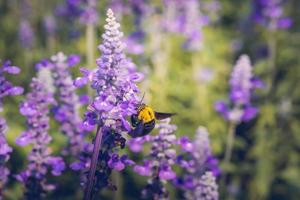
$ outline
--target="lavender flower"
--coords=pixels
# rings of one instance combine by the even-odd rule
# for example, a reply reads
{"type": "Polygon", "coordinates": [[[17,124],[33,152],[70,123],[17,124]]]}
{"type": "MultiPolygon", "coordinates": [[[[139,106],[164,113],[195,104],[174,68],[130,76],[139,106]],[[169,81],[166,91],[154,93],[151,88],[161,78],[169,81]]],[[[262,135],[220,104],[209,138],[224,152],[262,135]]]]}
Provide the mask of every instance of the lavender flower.
{"type": "Polygon", "coordinates": [[[187,200],[198,200],[207,199],[218,200],[218,187],[216,181],[216,176],[218,176],[220,172],[218,165],[215,158],[213,158],[210,146],[210,143],[208,135],[208,131],[203,127],[199,127],[196,133],[196,136],[193,143],[192,143],[185,138],[179,140],[179,143],[184,150],[189,149],[189,156],[192,157],[188,160],[183,160],[182,156],[178,157],[177,161],[181,166],[187,170],[187,172],[181,180],[181,187],[183,187],[185,192],[184,195],[187,200]]]}
{"type": "Polygon", "coordinates": [[[76,19],[76,18],[80,17],[80,16],[83,11],[81,5],[83,2],[83,0],[65,0],[63,4],[58,5],[55,10],[55,14],[58,16],[64,17],[66,19],[70,21],[72,21],[72,19],[76,19]]]}
{"type": "Polygon", "coordinates": [[[216,179],[212,172],[208,171],[207,171],[198,179],[193,179],[195,180],[194,185],[195,185],[193,189],[191,190],[187,190],[187,192],[185,194],[185,199],[188,200],[217,200],[219,199],[218,190],[218,186],[216,183],[216,179]]]}
{"type": "Polygon", "coordinates": [[[170,32],[178,33],[183,35],[186,39],[183,45],[184,48],[191,51],[195,51],[202,48],[202,32],[201,30],[203,26],[207,24],[207,17],[202,14],[200,10],[200,4],[198,0],[189,0],[185,1],[175,0],[164,0],[165,7],[164,5],[165,10],[163,18],[164,18],[163,25],[164,29],[170,32]]]}
{"type": "Polygon", "coordinates": [[[149,177],[147,187],[143,190],[142,195],[145,197],[149,197],[152,199],[169,199],[169,195],[167,189],[164,185],[169,181],[176,179],[176,174],[171,167],[175,164],[176,156],[176,151],[173,144],[176,144],[176,137],[174,133],[176,129],[176,125],[169,124],[170,119],[166,119],[165,121],[156,125],[159,130],[158,135],[154,136],[147,136],[140,138],[132,139],[130,148],[134,150],[132,144],[145,142],[147,141],[151,143],[151,150],[149,154],[142,165],[136,165],[133,170],[140,175],[149,177]]]}
{"type": "Polygon", "coordinates": [[[256,23],[260,24],[270,30],[285,29],[291,28],[292,22],[291,18],[287,17],[284,16],[283,3],[285,2],[282,0],[253,0],[253,10],[252,17],[256,23]]]}
{"type": "Polygon", "coordinates": [[[238,60],[232,72],[230,81],[229,83],[231,88],[230,93],[230,103],[232,106],[231,110],[224,101],[219,101],[215,103],[215,107],[216,111],[220,113],[226,119],[233,122],[237,122],[244,121],[246,122],[254,118],[258,114],[258,109],[251,105],[251,97],[254,89],[261,87],[263,85],[259,79],[253,77],[252,72],[252,68],[249,57],[246,55],[242,55],[238,60]]]}
{"type": "Polygon", "coordinates": [[[22,47],[25,48],[32,48],[34,39],[34,34],[30,24],[28,20],[24,19],[22,19],[19,26],[19,39],[22,47]]]}
{"type": "Polygon", "coordinates": [[[114,187],[108,179],[112,169],[119,170],[123,169],[123,165],[129,165],[133,163],[125,156],[120,156],[116,154],[118,149],[125,147],[126,140],[121,133],[128,133],[131,127],[125,119],[136,112],[136,108],[139,102],[137,97],[138,89],[134,82],[140,79],[139,74],[131,70],[132,65],[123,52],[124,45],[121,41],[122,34],[119,30],[120,24],[116,22],[113,12],[109,9],[107,13],[106,25],[104,26],[105,32],[102,36],[103,41],[99,48],[102,54],[97,60],[98,70],[91,72],[86,70],[82,70],[84,77],[75,79],[75,86],[81,86],[92,80],[91,86],[96,92],[95,97],[88,108],[89,110],[85,115],[85,119],[84,126],[90,129],[96,126],[97,130],[91,162],[86,162],[82,160],[75,165],[75,168],[79,166],[83,167],[90,166],[88,181],[86,185],[85,199],[89,199],[91,195],[104,187],[114,187]]]}
{"type": "Polygon", "coordinates": [[[51,61],[44,60],[37,64],[37,68],[44,68],[50,69],[53,79],[53,83],[56,88],[57,104],[53,107],[54,117],[60,124],[60,128],[61,132],[65,134],[68,138],[68,146],[63,153],[66,155],[70,154],[71,155],[77,157],[84,147],[84,136],[83,131],[81,125],[81,119],[78,110],[80,105],[79,98],[75,91],[75,87],[73,85],[73,81],[70,73],[69,68],[77,64],[80,60],[79,56],[75,55],[65,56],[61,51],[58,54],[51,57],[51,61]]]}
{"type": "MultiPolygon", "coordinates": [[[[2,112],[3,108],[3,98],[7,96],[11,96],[18,95],[22,93],[23,93],[23,88],[11,85],[13,84],[7,80],[6,79],[4,75],[5,73],[12,74],[17,74],[21,71],[20,70],[17,66],[12,66],[10,61],[5,61],[0,68],[0,86],[1,84],[0,91],[0,113],[2,112]]],[[[8,161],[10,153],[12,152],[12,149],[8,144],[6,140],[5,133],[7,129],[7,127],[6,122],[4,118],[0,117],[0,190],[2,189],[7,181],[7,178],[9,174],[9,170],[5,167],[5,163],[8,161]]],[[[1,198],[1,192],[0,194],[0,200],[1,198]]]]}
{"type": "Polygon", "coordinates": [[[94,0],[64,0],[66,1],[62,4],[56,7],[56,12],[55,10],[56,15],[64,17],[68,21],[74,22],[74,20],[79,20],[83,24],[94,24],[98,22],[98,16],[96,8],[96,1],[94,0]]]}
{"type": "Polygon", "coordinates": [[[45,177],[50,167],[52,175],[57,176],[61,174],[65,167],[63,160],[59,157],[51,156],[51,151],[48,146],[52,139],[48,133],[49,127],[49,119],[48,115],[49,111],[49,105],[55,103],[51,93],[48,93],[45,89],[40,79],[33,78],[30,85],[31,89],[31,92],[27,94],[26,99],[20,106],[20,113],[27,118],[28,129],[25,131],[17,138],[16,143],[21,146],[32,144],[32,149],[28,156],[29,163],[27,169],[16,176],[18,180],[25,184],[26,190],[25,195],[27,199],[41,199],[41,196],[47,191],[53,189],[54,186],[47,183],[45,177]]]}
{"type": "Polygon", "coordinates": [[[80,22],[83,24],[96,24],[98,21],[98,16],[96,8],[96,0],[87,0],[87,2],[83,11],[80,16],[80,22]]]}
{"type": "Polygon", "coordinates": [[[56,22],[53,16],[51,15],[47,15],[49,16],[45,16],[44,19],[44,25],[45,31],[49,36],[53,36],[55,34],[57,27],[56,22]]]}

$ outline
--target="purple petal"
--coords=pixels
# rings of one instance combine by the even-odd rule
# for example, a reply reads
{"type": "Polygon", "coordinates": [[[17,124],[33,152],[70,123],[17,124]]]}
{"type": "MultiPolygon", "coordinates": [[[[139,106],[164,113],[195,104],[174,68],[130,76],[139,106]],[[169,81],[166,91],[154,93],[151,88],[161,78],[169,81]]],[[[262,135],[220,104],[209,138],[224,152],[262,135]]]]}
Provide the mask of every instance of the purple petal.
{"type": "Polygon", "coordinates": [[[166,168],[168,169],[164,169],[160,170],[159,175],[160,178],[164,180],[171,180],[175,178],[176,178],[176,173],[170,168],[166,168]]]}
{"type": "Polygon", "coordinates": [[[14,95],[13,96],[22,94],[24,90],[22,87],[14,86],[16,87],[13,87],[8,91],[10,95],[14,95]]]}
{"type": "Polygon", "coordinates": [[[80,56],[78,55],[73,54],[71,55],[67,58],[67,62],[69,67],[73,67],[74,66],[80,62],[80,56]]]}
{"type": "Polygon", "coordinates": [[[5,67],[3,71],[4,71],[10,74],[16,74],[20,73],[20,69],[18,67],[14,66],[8,66],[10,67],[5,67]]]}
{"type": "Polygon", "coordinates": [[[89,103],[90,99],[90,97],[88,95],[84,94],[82,95],[80,95],[79,100],[80,103],[84,105],[89,103]]]}
{"type": "Polygon", "coordinates": [[[128,145],[127,145],[131,151],[137,153],[141,151],[142,151],[144,142],[144,140],[140,138],[134,138],[136,139],[131,139],[128,141],[128,145]]]}
{"type": "Polygon", "coordinates": [[[283,29],[287,29],[291,27],[292,26],[292,22],[291,18],[286,17],[286,18],[279,19],[277,23],[278,27],[278,28],[283,29]]]}
{"type": "Polygon", "coordinates": [[[254,107],[250,106],[247,106],[244,110],[243,117],[242,115],[242,120],[247,122],[248,121],[249,121],[254,118],[257,114],[258,113],[258,109],[254,107]]]}
{"type": "Polygon", "coordinates": [[[74,86],[78,88],[82,87],[87,84],[89,80],[88,79],[87,77],[80,77],[76,78],[74,82],[74,86]]]}
{"type": "Polygon", "coordinates": [[[20,113],[25,116],[31,116],[35,114],[36,113],[36,109],[33,108],[26,104],[23,104],[20,109],[20,113]]]}
{"type": "Polygon", "coordinates": [[[57,176],[61,175],[62,172],[65,168],[65,164],[63,160],[61,159],[63,158],[57,157],[50,157],[48,160],[48,164],[51,165],[52,169],[51,173],[53,174],[51,175],[57,176]]]}
{"type": "Polygon", "coordinates": [[[5,144],[1,144],[0,151],[0,155],[6,155],[11,152],[12,152],[12,148],[9,146],[7,145],[9,144],[3,143],[5,144]]]}
{"type": "Polygon", "coordinates": [[[18,144],[20,146],[25,146],[29,144],[32,140],[31,134],[28,132],[23,132],[20,136],[16,138],[16,144],[18,144]]]}
{"type": "Polygon", "coordinates": [[[76,171],[78,171],[82,169],[84,169],[85,166],[84,165],[82,162],[75,162],[71,164],[70,167],[72,169],[76,171]]]}
{"type": "Polygon", "coordinates": [[[143,165],[145,166],[140,165],[136,165],[135,167],[134,165],[133,171],[137,173],[142,176],[151,176],[151,167],[150,169],[149,165],[143,165]]]}
{"type": "Polygon", "coordinates": [[[223,115],[224,117],[228,116],[228,112],[229,112],[227,105],[226,106],[225,102],[221,101],[217,101],[214,105],[215,110],[219,113],[223,115]]]}
{"type": "Polygon", "coordinates": [[[191,152],[195,149],[194,148],[193,144],[192,144],[187,136],[184,136],[180,138],[178,142],[182,149],[187,152],[191,152]]]}

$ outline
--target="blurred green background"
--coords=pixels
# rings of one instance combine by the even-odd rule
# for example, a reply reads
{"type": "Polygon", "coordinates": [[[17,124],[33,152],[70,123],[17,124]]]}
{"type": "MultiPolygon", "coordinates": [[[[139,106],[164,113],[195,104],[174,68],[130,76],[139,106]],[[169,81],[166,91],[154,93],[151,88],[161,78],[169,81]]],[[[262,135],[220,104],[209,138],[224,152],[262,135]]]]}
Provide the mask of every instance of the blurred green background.
{"type": "MultiPolygon", "coordinates": [[[[236,129],[236,138],[231,165],[224,168],[229,174],[228,188],[232,191],[227,199],[280,200],[287,199],[298,200],[300,196],[300,89],[300,59],[299,55],[300,45],[300,0],[289,0],[285,5],[285,13],[293,19],[293,26],[288,30],[279,30],[273,33],[251,21],[252,0],[221,0],[216,20],[202,28],[203,36],[203,46],[200,50],[191,52],[182,48],[183,37],[179,34],[155,30],[155,23],[162,17],[151,13],[145,20],[143,25],[146,35],[144,44],[145,52],[141,55],[129,55],[141,71],[146,74],[145,79],[140,85],[141,92],[145,92],[145,101],[156,110],[179,113],[172,122],[178,126],[177,135],[189,135],[192,139],[198,126],[205,126],[209,130],[213,152],[221,161],[223,157],[228,125],[214,110],[214,101],[228,98],[228,82],[231,70],[238,56],[245,53],[249,55],[252,61],[254,74],[258,76],[267,84],[273,78],[271,92],[260,90],[256,91],[253,103],[260,109],[258,117],[248,123],[240,123],[236,129]],[[271,58],[268,52],[268,42],[271,40],[276,43],[275,57],[271,58]],[[269,63],[274,61],[274,67],[270,72],[269,63]]],[[[53,15],[54,9],[65,1],[59,0],[27,0],[29,11],[24,11],[22,0],[0,0],[0,58],[4,60],[9,59],[22,70],[20,75],[8,78],[17,85],[22,85],[27,93],[31,77],[35,75],[35,63],[60,51],[79,54],[82,58],[80,66],[96,67],[95,62],[88,62],[88,49],[87,26],[79,23],[78,19],[66,20],[53,15]],[[32,46],[24,48],[19,39],[18,34],[20,21],[26,17],[33,30],[34,36],[32,46]],[[53,16],[58,28],[53,35],[47,34],[43,25],[45,16],[53,16]]],[[[22,186],[12,177],[26,166],[26,152],[15,144],[15,138],[24,130],[25,118],[18,113],[18,105],[24,96],[5,98],[3,115],[8,120],[9,130],[7,134],[9,143],[14,149],[8,164],[12,174],[5,193],[7,199],[22,199],[22,186]]],[[[120,190],[115,194],[109,191],[102,192],[103,199],[130,200],[138,199],[139,192],[146,183],[146,178],[133,174],[128,170],[118,175],[120,190]]],[[[80,199],[82,194],[77,174],[69,170],[63,176],[50,180],[58,184],[58,190],[48,195],[46,199],[80,199]]],[[[95,39],[90,54],[94,52],[96,57],[100,56],[97,46],[101,41],[105,16],[109,1],[98,1],[97,7],[99,21],[93,28],[95,39]]],[[[50,133],[53,137],[52,148],[58,153],[67,140],[58,130],[54,122],[50,133]]],[[[131,12],[119,17],[125,37],[135,29],[131,12]]],[[[162,10],[163,6],[159,0],[148,1],[162,10]]],[[[79,75],[79,68],[71,69],[75,77],[79,75]]],[[[142,155],[131,155],[141,160],[142,155]]],[[[177,199],[175,190],[172,199],[177,199]]]]}

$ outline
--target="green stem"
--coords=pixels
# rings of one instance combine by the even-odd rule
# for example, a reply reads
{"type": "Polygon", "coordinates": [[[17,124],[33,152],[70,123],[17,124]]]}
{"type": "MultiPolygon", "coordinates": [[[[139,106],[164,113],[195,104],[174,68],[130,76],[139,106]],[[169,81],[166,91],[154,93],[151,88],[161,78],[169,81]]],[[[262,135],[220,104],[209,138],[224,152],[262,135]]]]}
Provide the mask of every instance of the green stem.
{"type": "Polygon", "coordinates": [[[226,168],[230,165],[231,155],[232,157],[233,146],[235,138],[235,133],[236,123],[232,122],[230,122],[228,130],[226,146],[224,160],[223,158],[223,163],[225,167],[225,169],[222,175],[220,183],[220,188],[222,188],[224,192],[224,196],[226,196],[226,182],[227,170],[226,168]]]}
{"type": "Polygon", "coordinates": [[[118,172],[113,171],[112,175],[115,182],[116,187],[117,185],[117,190],[112,194],[114,194],[113,199],[115,200],[119,200],[123,198],[123,181],[120,173],[118,172]]]}
{"type": "Polygon", "coordinates": [[[87,65],[89,69],[92,69],[95,62],[95,26],[92,24],[88,24],[86,27],[86,53],[87,65]]]}
{"type": "Polygon", "coordinates": [[[276,73],[276,52],[277,48],[275,34],[274,32],[270,32],[268,35],[270,36],[267,39],[268,50],[269,54],[268,59],[268,70],[267,70],[269,77],[268,75],[267,84],[267,95],[270,95],[275,77],[276,73]]]}

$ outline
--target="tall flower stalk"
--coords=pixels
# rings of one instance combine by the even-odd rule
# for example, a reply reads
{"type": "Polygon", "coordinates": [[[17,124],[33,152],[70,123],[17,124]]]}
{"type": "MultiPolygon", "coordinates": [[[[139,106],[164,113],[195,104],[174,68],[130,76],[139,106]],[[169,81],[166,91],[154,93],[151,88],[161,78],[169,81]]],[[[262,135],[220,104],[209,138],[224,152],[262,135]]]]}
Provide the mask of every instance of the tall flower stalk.
{"type": "Polygon", "coordinates": [[[79,114],[79,109],[80,105],[79,98],[75,91],[76,88],[74,87],[72,77],[69,69],[77,64],[80,60],[79,56],[75,55],[66,56],[61,51],[55,55],[51,57],[51,60],[44,60],[37,64],[37,69],[38,67],[40,71],[43,68],[49,69],[51,72],[53,83],[56,89],[54,94],[56,98],[57,104],[53,106],[54,119],[60,123],[60,131],[68,137],[68,143],[67,147],[63,152],[64,155],[71,155],[74,157],[78,157],[85,145],[84,140],[84,132],[81,127],[82,121],[79,114]]]}
{"type": "Polygon", "coordinates": [[[277,43],[276,33],[280,30],[284,30],[289,29],[292,25],[292,19],[284,14],[284,5],[285,1],[279,0],[253,0],[253,6],[252,19],[257,23],[264,27],[266,31],[267,35],[266,39],[268,50],[268,69],[267,73],[269,74],[267,81],[267,88],[266,90],[268,95],[270,95],[275,75],[276,75],[276,65],[277,43]]]}
{"type": "Polygon", "coordinates": [[[96,0],[87,0],[86,6],[85,9],[81,15],[80,20],[85,26],[86,24],[86,53],[87,65],[90,69],[94,65],[95,55],[95,47],[94,45],[96,40],[95,37],[95,26],[98,21],[98,17],[96,9],[96,0]]]}
{"type": "Polygon", "coordinates": [[[166,119],[165,121],[157,125],[159,131],[158,135],[154,136],[147,136],[140,138],[132,139],[129,146],[132,150],[136,152],[141,150],[144,142],[151,142],[151,150],[148,155],[144,160],[143,165],[136,165],[133,170],[140,175],[149,177],[148,179],[148,183],[142,193],[143,198],[150,198],[156,200],[160,200],[169,199],[169,193],[166,187],[166,183],[175,179],[176,175],[172,168],[175,164],[176,156],[176,152],[174,144],[176,144],[176,137],[174,131],[178,128],[174,125],[169,123],[171,119],[166,119]]]}
{"type": "Polygon", "coordinates": [[[216,182],[216,178],[220,173],[218,166],[218,161],[213,157],[210,146],[210,143],[207,130],[201,126],[197,131],[196,136],[192,143],[187,136],[182,136],[181,138],[177,139],[175,134],[176,126],[170,123],[170,119],[167,119],[157,125],[159,131],[156,136],[148,135],[143,137],[131,139],[128,144],[130,150],[136,153],[142,151],[144,144],[149,142],[151,145],[150,152],[143,160],[143,164],[136,164],[133,169],[139,175],[148,177],[148,183],[142,193],[142,198],[159,200],[164,199],[170,199],[169,193],[166,186],[168,182],[173,184],[175,187],[183,189],[185,199],[190,200],[190,199],[197,200],[207,199],[218,200],[218,186],[216,182]],[[180,167],[183,171],[182,175],[177,171],[176,173],[173,169],[177,168],[180,167]],[[176,151],[177,144],[181,147],[181,151],[176,151]]]}
{"type": "Polygon", "coordinates": [[[25,194],[25,199],[41,199],[44,194],[48,191],[54,189],[53,185],[47,183],[46,179],[46,175],[51,168],[52,175],[57,176],[61,174],[65,167],[65,165],[62,158],[50,155],[52,152],[48,146],[52,139],[52,137],[48,134],[49,128],[49,106],[54,103],[54,100],[51,93],[48,93],[41,81],[34,77],[30,85],[31,92],[27,94],[26,99],[20,106],[20,113],[27,118],[27,130],[21,133],[21,135],[16,139],[16,143],[21,146],[32,144],[32,149],[28,156],[28,168],[15,177],[24,184],[26,189],[25,194]]]}
{"type": "Polygon", "coordinates": [[[125,166],[133,164],[131,160],[128,159],[126,155],[119,155],[117,150],[124,148],[126,141],[122,134],[128,132],[131,128],[126,118],[136,112],[136,108],[139,102],[137,97],[138,89],[135,82],[140,80],[140,75],[136,73],[131,69],[132,63],[128,60],[123,52],[124,46],[121,40],[123,33],[119,31],[120,24],[117,23],[113,12],[110,8],[107,12],[106,26],[104,26],[105,32],[102,36],[103,40],[102,44],[98,47],[102,54],[96,61],[98,68],[91,72],[82,68],[84,76],[76,79],[74,85],[81,86],[91,80],[91,87],[95,90],[96,94],[85,115],[85,120],[84,124],[86,128],[90,129],[97,126],[96,136],[94,140],[93,151],[90,162],[87,160],[85,164],[83,160],[72,166],[77,169],[88,168],[88,176],[85,185],[84,199],[90,199],[101,189],[105,187],[116,188],[109,179],[112,169],[119,171],[123,170],[125,166]]]}
{"type": "MultiPolygon", "coordinates": [[[[263,85],[261,81],[252,75],[252,68],[249,57],[246,55],[242,55],[238,60],[235,65],[231,74],[231,78],[229,82],[230,88],[229,105],[222,101],[216,102],[215,107],[216,111],[220,113],[225,119],[229,121],[229,127],[228,131],[224,158],[223,162],[226,167],[230,164],[233,148],[235,137],[235,130],[237,125],[242,122],[247,122],[254,118],[258,113],[258,109],[251,104],[251,97],[254,90],[256,88],[262,87],[263,85]]],[[[224,172],[221,181],[221,187],[225,187],[226,170],[224,172]]]]}
{"type": "Polygon", "coordinates": [[[200,126],[197,131],[193,142],[190,142],[187,137],[183,137],[178,141],[184,151],[188,152],[189,160],[183,160],[182,156],[178,156],[177,162],[184,168],[186,169],[187,173],[183,176],[179,182],[184,189],[184,193],[185,199],[190,200],[201,200],[206,199],[217,200],[219,199],[218,186],[216,182],[216,179],[220,172],[218,165],[218,161],[213,157],[210,145],[209,134],[206,128],[200,126]]]}
{"type": "MultiPolygon", "coordinates": [[[[0,200],[2,197],[2,191],[4,187],[7,182],[9,173],[9,169],[5,166],[10,157],[10,153],[12,152],[12,148],[8,145],[5,135],[5,134],[7,130],[7,126],[6,122],[4,118],[0,117],[0,200]]],[[[12,66],[10,61],[7,61],[3,62],[0,68],[0,86],[1,84],[0,91],[0,114],[3,110],[3,101],[4,97],[9,96],[13,96],[21,94],[23,92],[23,88],[15,86],[9,81],[5,78],[5,73],[10,74],[17,74],[21,71],[18,67],[14,66],[12,66]]]]}

